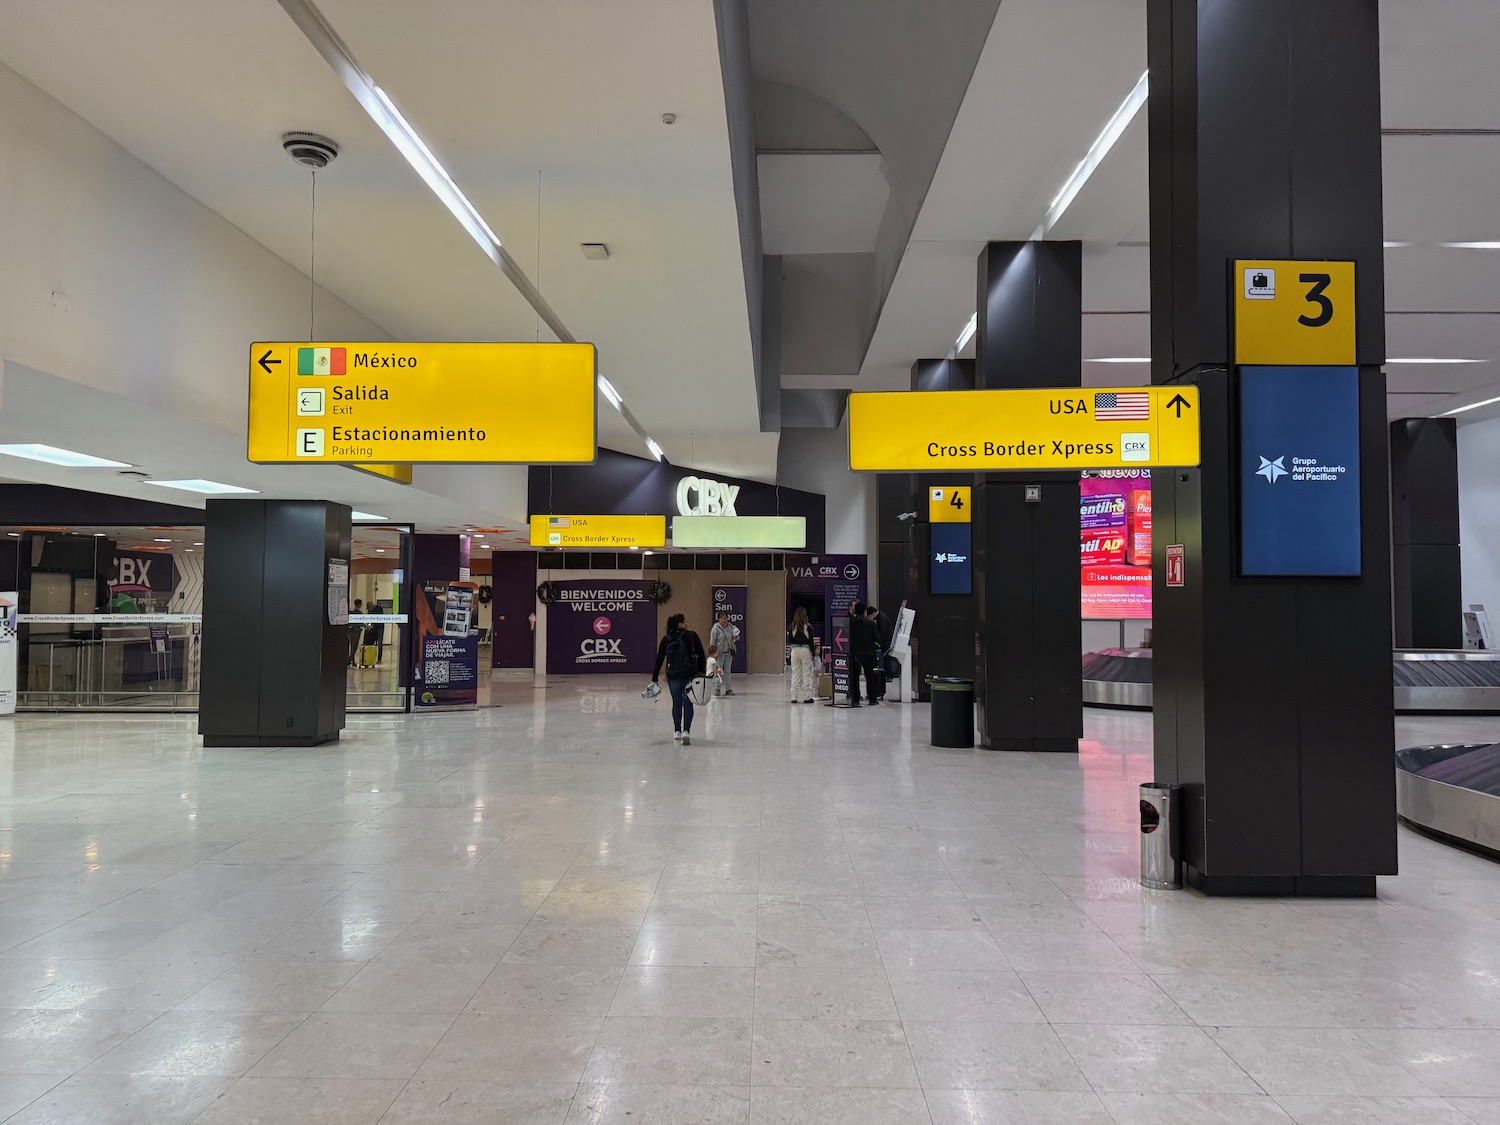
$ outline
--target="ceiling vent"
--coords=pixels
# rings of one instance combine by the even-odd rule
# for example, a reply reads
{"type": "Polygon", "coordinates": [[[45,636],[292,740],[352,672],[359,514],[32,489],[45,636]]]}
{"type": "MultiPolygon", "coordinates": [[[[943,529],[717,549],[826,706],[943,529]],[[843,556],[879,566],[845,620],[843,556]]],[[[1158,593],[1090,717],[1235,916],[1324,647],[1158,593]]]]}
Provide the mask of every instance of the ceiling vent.
{"type": "Polygon", "coordinates": [[[314,171],[324,169],[337,157],[339,150],[337,143],[329,138],[312,132],[295,131],[282,134],[282,147],[296,163],[314,171]]]}
{"type": "Polygon", "coordinates": [[[606,244],[600,243],[583,243],[580,248],[586,260],[597,261],[607,260],[610,256],[606,244]]]}

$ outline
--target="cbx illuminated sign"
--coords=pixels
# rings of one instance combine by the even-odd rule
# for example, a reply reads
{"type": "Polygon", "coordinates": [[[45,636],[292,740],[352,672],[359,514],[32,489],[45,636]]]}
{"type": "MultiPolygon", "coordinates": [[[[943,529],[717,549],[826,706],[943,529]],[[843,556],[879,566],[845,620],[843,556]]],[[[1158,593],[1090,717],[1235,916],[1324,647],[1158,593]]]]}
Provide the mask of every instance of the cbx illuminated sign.
{"type": "Polygon", "coordinates": [[[690,475],[684,477],[678,482],[676,490],[676,505],[679,514],[686,516],[701,515],[736,516],[735,503],[741,486],[728,484],[712,479],[690,475]]]}

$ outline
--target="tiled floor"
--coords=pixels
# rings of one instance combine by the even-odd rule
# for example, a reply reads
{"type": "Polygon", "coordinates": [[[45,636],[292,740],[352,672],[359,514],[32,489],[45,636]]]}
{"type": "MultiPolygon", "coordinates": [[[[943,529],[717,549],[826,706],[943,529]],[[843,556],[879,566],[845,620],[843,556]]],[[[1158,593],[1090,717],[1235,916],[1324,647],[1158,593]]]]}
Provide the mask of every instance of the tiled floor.
{"type": "MultiPolygon", "coordinates": [[[[1137,884],[1136,784],[1149,775],[1150,716],[1091,712],[1079,758],[931,750],[925,709],[895,705],[856,712],[787,706],[769,679],[753,681],[699,719],[692,748],[672,744],[665,707],[611,681],[495,687],[505,707],[466,714],[353,721],[339,746],[308,751],[202,750],[190,719],[26,716],[0,723],[0,1119],[12,1123],[639,1123],[733,1122],[904,1123],[1500,1123],[1500,866],[1403,831],[1403,875],[1383,881],[1380,901],[1208,901],[1189,892],[1143,893],[1137,884]]],[[[1398,721],[1398,742],[1500,736],[1492,721],[1398,721]]]]}

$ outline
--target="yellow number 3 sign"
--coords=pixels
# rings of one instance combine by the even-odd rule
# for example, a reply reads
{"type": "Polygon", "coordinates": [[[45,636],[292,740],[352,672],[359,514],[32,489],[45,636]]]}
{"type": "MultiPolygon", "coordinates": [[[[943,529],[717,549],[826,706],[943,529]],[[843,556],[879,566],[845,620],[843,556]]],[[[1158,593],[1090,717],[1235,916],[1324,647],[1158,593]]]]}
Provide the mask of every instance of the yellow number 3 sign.
{"type": "Polygon", "coordinates": [[[1235,260],[1231,283],[1234,289],[1234,361],[1243,365],[1352,365],[1356,363],[1355,309],[1355,266],[1349,261],[1297,260],[1235,260]]]}

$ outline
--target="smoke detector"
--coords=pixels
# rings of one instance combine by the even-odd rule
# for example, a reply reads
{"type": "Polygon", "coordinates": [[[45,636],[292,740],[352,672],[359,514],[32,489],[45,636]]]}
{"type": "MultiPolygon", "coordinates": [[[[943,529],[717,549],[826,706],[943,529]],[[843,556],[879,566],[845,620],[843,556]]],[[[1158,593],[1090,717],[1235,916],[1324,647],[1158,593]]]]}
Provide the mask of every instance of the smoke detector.
{"type": "Polygon", "coordinates": [[[301,131],[292,131],[282,135],[282,147],[295,162],[314,171],[326,168],[337,156],[339,152],[338,144],[334,140],[316,133],[301,131]]]}

